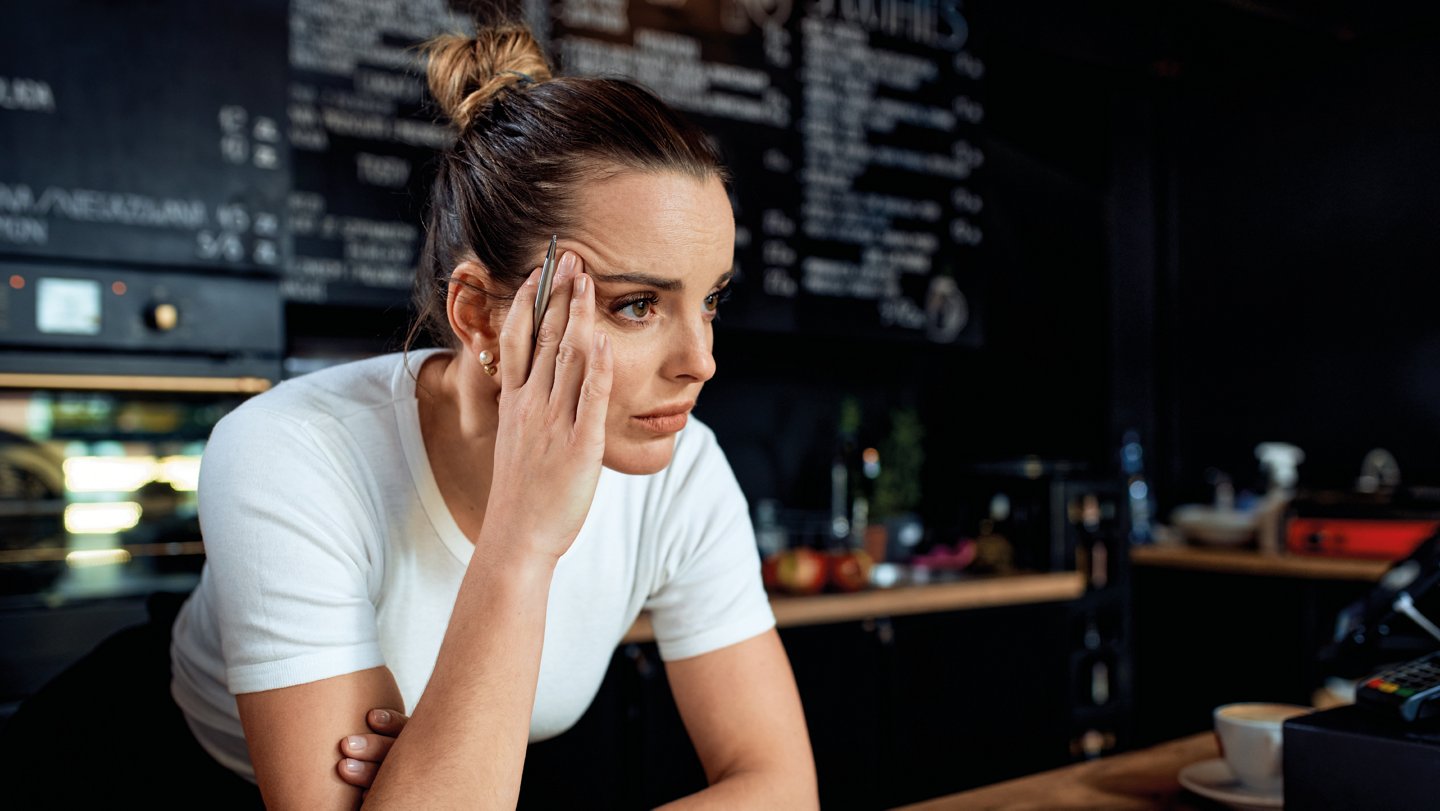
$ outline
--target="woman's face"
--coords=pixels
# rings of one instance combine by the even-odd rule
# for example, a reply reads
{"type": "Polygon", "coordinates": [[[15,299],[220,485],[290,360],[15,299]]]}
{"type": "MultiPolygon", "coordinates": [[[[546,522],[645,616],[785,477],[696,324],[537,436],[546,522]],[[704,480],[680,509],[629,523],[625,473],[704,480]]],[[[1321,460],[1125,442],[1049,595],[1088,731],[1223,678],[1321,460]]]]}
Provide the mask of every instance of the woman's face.
{"type": "Polygon", "coordinates": [[[614,376],[607,419],[605,466],[630,475],[655,473],[669,464],[676,435],[705,382],[714,375],[713,321],[732,272],[735,227],[730,203],[719,179],[700,180],[673,172],[628,172],[583,186],[580,196],[581,227],[571,234],[560,234],[559,250],[575,250],[595,285],[597,328],[609,335],[614,363],[614,376]],[[664,419],[643,419],[655,415],[679,415],[664,419]]]}

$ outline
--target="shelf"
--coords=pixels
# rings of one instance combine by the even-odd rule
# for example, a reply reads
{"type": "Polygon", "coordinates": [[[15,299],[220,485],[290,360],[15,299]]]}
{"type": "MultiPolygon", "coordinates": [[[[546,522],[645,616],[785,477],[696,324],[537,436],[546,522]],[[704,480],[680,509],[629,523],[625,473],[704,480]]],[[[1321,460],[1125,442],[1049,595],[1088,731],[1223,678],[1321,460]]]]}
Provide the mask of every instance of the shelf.
{"type": "Polygon", "coordinates": [[[1130,551],[1132,565],[1136,567],[1163,568],[1245,575],[1324,580],[1341,580],[1375,582],[1393,565],[1393,561],[1351,558],[1265,554],[1252,550],[1213,549],[1171,545],[1133,546],[1130,551]]]}
{"type": "MultiPolygon", "coordinates": [[[[878,617],[887,617],[1072,600],[1084,594],[1084,579],[1077,571],[980,577],[959,581],[873,590],[848,594],[830,594],[805,597],[772,596],[771,601],[778,627],[784,628],[834,623],[878,617]]],[[[649,615],[643,614],[623,639],[622,644],[654,641],[649,615]]]]}

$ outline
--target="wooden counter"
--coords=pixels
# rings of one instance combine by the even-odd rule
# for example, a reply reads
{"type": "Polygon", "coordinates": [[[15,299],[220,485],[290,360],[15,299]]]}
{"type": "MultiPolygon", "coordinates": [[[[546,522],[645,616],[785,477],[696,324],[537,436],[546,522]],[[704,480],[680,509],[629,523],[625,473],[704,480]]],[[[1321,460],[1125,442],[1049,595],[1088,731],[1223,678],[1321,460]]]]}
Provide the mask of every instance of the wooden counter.
{"type": "Polygon", "coordinates": [[[1061,768],[907,806],[901,811],[934,811],[996,809],[1062,811],[1066,809],[1104,809],[1108,811],[1129,811],[1213,809],[1217,804],[1183,790],[1178,781],[1178,774],[1184,766],[1220,756],[1213,733],[1205,732],[1145,749],[1061,768]]]}
{"type": "MultiPolygon", "coordinates": [[[[896,616],[1072,600],[1084,593],[1084,579],[1078,572],[1049,573],[979,577],[958,581],[872,590],[848,594],[829,594],[804,597],[772,596],[771,601],[778,627],[782,628],[832,623],[886,616],[896,616]]],[[[649,617],[643,614],[623,639],[621,644],[653,641],[654,637],[649,617]]]]}
{"type": "Polygon", "coordinates": [[[1224,549],[1174,545],[1132,546],[1131,559],[1133,566],[1192,570],[1245,575],[1324,580],[1339,580],[1375,582],[1393,565],[1393,561],[1352,558],[1265,554],[1252,550],[1224,549]]]}

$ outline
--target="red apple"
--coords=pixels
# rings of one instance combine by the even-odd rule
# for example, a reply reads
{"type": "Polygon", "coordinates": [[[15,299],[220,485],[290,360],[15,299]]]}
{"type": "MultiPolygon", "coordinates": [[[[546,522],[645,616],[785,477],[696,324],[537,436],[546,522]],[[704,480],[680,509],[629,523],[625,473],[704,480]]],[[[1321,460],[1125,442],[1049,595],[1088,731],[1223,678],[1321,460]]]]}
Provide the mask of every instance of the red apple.
{"type": "Polygon", "coordinates": [[[787,592],[798,595],[806,595],[818,593],[826,583],[827,569],[825,557],[815,550],[804,547],[791,549],[781,553],[776,564],[775,578],[780,587],[787,592]]]}
{"type": "Polygon", "coordinates": [[[865,550],[853,549],[844,551],[832,552],[829,557],[829,580],[839,590],[845,592],[859,591],[869,586],[871,569],[874,561],[865,550]]]}

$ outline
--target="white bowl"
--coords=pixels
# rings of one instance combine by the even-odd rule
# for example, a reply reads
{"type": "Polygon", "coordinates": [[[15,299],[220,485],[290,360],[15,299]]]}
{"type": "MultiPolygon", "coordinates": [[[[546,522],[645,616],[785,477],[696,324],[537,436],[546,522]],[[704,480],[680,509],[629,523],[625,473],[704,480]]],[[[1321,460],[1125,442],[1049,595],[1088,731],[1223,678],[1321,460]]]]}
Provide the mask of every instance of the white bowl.
{"type": "Polygon", "coordinates": [[[1177,507],[1172,513],[1171,522],[1189,540],[1214,545],[1237,546],[1245,544],[1253,538],[1258,523],[1254,512],[1219,508],[1209,505],[1194,504],[1177,507]]]}

